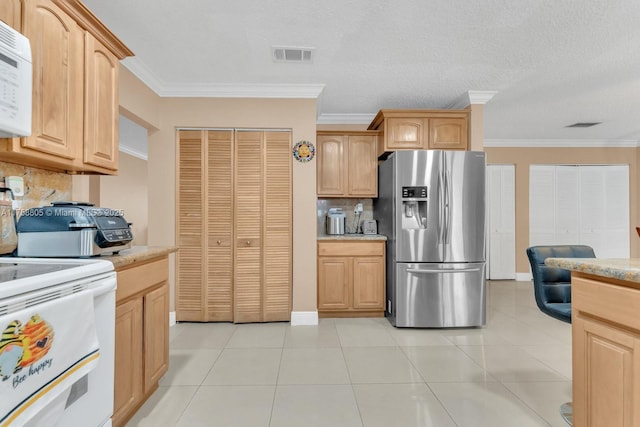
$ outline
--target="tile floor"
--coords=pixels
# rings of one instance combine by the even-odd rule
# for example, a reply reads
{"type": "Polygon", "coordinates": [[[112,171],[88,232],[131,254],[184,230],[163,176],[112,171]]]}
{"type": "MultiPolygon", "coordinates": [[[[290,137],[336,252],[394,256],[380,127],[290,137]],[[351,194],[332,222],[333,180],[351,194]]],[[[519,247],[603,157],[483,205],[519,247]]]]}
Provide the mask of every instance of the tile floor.
{"type": "Polygon", "coordinates": [[[160,387],[126,426],[250,427],[319,426],[484,427],[567,426],[558,413],[560,404],[571,399],[571,326],[546,316],[536,308],[530,282],[501,281],[488,283],[487,327],[471,329],[395,329],[384,319],[321,319],[318,326],[291,326],[287,323],[251,324],[208,323],[181,323],[171,328],[170,370],[160,382],[160,387]]]}

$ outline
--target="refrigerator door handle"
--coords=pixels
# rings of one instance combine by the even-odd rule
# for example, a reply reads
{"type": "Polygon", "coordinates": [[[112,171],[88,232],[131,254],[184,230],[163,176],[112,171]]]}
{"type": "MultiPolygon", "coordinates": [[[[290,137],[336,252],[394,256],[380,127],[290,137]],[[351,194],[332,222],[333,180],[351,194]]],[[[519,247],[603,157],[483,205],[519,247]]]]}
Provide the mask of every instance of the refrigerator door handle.
{"type": "Polygon", "coordinates": [[[448,273],[471,272],[479,272],[481,268],[465,268],[461,269],[407,269],[406,271],[409,273],[421,274],[444,273],[448,273]]]}
{"type": "Polygon", "coordinates": [[[450,244],[450,222],[451,210],[450,203],[452,198],[450,192],[451,191],[450,186],[450,177],[449,171],[445,170],[444,174],[445,184],[445,199],[444,204],[445,214],[444,225],[445,229],[444,236],[444,244],[450,244]]]}
{"type": "Polygon", "coordinates": [[[445,191],[443,174],[439,172],[438,177],[438,228],[437,233],[438,243],[444,243],[444,222],[445,218],[444,207],[444,202],[445,198],[444,195],[445,191]]]}

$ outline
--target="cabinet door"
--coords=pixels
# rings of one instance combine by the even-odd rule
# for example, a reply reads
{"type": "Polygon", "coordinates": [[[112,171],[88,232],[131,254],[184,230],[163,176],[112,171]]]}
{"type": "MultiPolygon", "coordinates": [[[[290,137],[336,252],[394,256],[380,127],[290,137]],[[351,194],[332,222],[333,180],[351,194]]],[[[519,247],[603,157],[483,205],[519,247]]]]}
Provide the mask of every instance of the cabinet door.
{"type": "Polygon", "coordinates": [[[85,121],[84,144],[84,163],[112,170],[118,170],[118,114],[119,109],[118,92],[118,71],[119,63],[117,57],[87,32],[85,36],[85,121]]]}
{"type": "Polygon", "coordinates": [[[176,285],[176,320],[181,321],[202,321],[204,312],[203,305],[203,291],[205,275],[203,262],[206,256],[204,249],[205,241],[203,237],[204,220],[203,215],[205,194],[203,184],[203,131],[195,130],[181,130],[178,135],[177,187],[178,187],[177,237],[179,250],[176,255],[177,264],[176,285]]]}
{"type": "Polygon", "coordinates": [[[318,260],[318,310],[325,310],[348,309],[350,306],[351,268],[351,259],[347,257],[320,257],[318,260]]]}
{"type": "Polygon", "coordinates": [[[353,309],[384,309],[385,293],[384,286],[385,282],[384,277],[385,271],[384,258],[378,257],[357,257],[353,259],[353,309]]]}
{"type": "Polygon", "coordinates": [[[429,138],[428,149],[453,149],[466,150],[468,143],[468,131],[467,120],[464,118],[434,118],[429,120],[429,138]]]}
{"type": "Polygon", "coordinates": [[[25,0],[23,33],[30,39],[32,51],[33,73],[33,100],[32,135],[21,139],[22,147],[69,160],[69,164],[81,155],[83,140],[83,121],[79,118],[83,117],[83,51],[83,30],[50,0],[25,0]]]}
{"type": "Polygon", "coordinates": [[[233,130],[211,130],[206,132],[207,144],[206,148],[207,156],[206,164],[207,174],[206,180],[207,211],[204,216],[206,223],[208,239],[206,253],[206,271],[205,310],[204,321],[233,321],[233,211],[233,170],[232,156],[233,152],[233,130]]]}
{"type": "Polygon", "coordinates": [[[416,118],[389,118],[386,127],[385,144],[385,148],[389,150],[406,149],[427,149],[428,128],[429,124],[428,119],[416,118]]]}
{"type": "Polygon", "coordinates": [[[115,339],[115,355],[114,404],[113,425],[122,425],[131,412],[135,409],[143,394],[143,339],[142,320],[143,302],[141,298],[137,298],[116,306],[115,339]]]}
{"type": "Polygon", "coordinates": [[[347,165],[348,175],[348,182],[347,195],[361,197],[377,197],[377,141],[375,136],[359,135],[352,135],[348,137],[348,161],[347,165]]]}
{"type": "Polygon", "coordinates": [[[628,426],[637,425],[640,418],[640,336],[592,318],[576,315],[572,324],[573,334],[573,421],[575,426],[628,426]]]}
{"type": "Polygon", "coordinates": [[[263,190],[262,183],[263,179],[262,164],[264,132],[256,131],[237,131],[236,136],[235,161],[235,186],[234,197],[235,231],[236,235],[234,263],[235,267],[234,278],[234,322],[261,322],[262,310],[262,257],[261,244],[263,217],[263,190]]]}
{"type": "Polygon", "coordinates": [[[292,204],[291,181],[291,132],[265,132],[264,195],[263,219],[264,223],[263,256],[263,310],[262,321],[289,321],[291,316],[292,264],[292,204]]]}
{"type": "Polygon", "coordinates": [[[21,0],[3,0],[0,3],[0,19],[10,26],[19,31],[21,30],[21,0]]]}
{"type": "Polygon", "coordinates": [[[144,379],[144,394],[157,384],[160,379],[168,369],[169,360],[169,300],[168,283],[164,282],[162,286],[148,293],[144,297],[144,379]]]}
{"type": "Polygon", "coordinates": [[[345,137],[342,135],[319,135],[317,138],[317,192],[318,196],[342,196],[346,193],[345,158],[347,151],[345,147],[345,137]]]}

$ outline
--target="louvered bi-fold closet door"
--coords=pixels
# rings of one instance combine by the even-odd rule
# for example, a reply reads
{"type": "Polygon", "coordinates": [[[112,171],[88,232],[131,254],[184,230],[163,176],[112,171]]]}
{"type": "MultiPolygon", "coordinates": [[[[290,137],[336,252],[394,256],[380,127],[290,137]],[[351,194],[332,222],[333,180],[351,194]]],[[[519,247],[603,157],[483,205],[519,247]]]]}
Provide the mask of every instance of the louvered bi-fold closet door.
{"type": "Polygon", "coordinates": [[[230,130],[208,130],[207,135],[207,191],[206,216],[207,254],[206,263],[205,310],[204,321],[233,321],[233,147],[234,132],[230,130]]]}
{"type": "Polygon", "coordinates": [[[203,312],[202,302],[204,291],[203,282],[206,275],[203,266],[205,243],[203,231],[203,212],[205,205],[204,200],[205,196],[203,179],[204,173],[204,131],[198,130],[180,130],[178,135],[177,194],[178,203],[177,216],[177,242],[179,249],[176,256],[177,261],[176,306],[176,320],[181,321],[203,321],[203,312]]]}
{"type": "Polygon", "coordinates": [[[291,157],[291,132],[265,132],[264,180],[263,220],[264,228],[263,251],[263,274],[262,321],[290,321],[292,282],[292,224],[291,157]]]}
{"type": "Polygon", "coordinates": [[[260,131],[237,131],[235,141],[235,189],[234,193],[235,239],[234,302],[234,322],[240,323],[247,322],[262,322],[262,232],[263,214],[262,210],[263,152],[263,139],[264,133],[260,131]]]}

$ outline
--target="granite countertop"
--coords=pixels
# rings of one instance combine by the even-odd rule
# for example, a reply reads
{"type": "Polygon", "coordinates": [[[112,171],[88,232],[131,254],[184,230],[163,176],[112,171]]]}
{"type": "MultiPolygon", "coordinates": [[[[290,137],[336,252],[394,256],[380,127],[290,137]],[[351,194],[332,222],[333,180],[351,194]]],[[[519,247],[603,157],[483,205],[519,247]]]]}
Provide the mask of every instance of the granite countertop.
{"type": "Polygon", "coordinates": [[[318,235],[317,238],[318,241],[325,240],[379,240],[386,241],[387,237],[383,235],[375,234],[355,234],[333,235],[328,235],[324,234],[322,235],[318,235]]]}
{"type": "Polygon", "coordinates": [[[551,266],[598,276],[632,282],[640,283],[640,258],[611,259],[585,258],[546,258],[545,264],[551,266]]]}
{"type": "Polygon", "coordinates": [[[114,264],[114,268],[117,270],[132,264],[167,255],[178,250],[178,248],[174,246],[134,246],[129,249],[123,250],[118,254],[110,255],[103,255],[99,258],[110,261],[114,264]]]}

